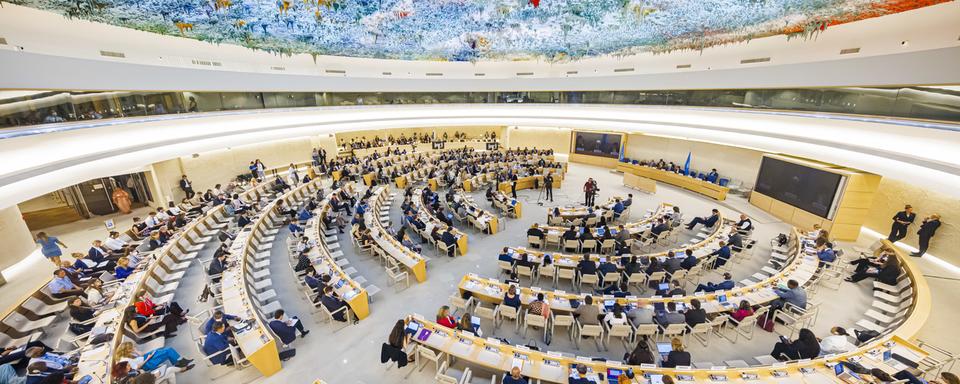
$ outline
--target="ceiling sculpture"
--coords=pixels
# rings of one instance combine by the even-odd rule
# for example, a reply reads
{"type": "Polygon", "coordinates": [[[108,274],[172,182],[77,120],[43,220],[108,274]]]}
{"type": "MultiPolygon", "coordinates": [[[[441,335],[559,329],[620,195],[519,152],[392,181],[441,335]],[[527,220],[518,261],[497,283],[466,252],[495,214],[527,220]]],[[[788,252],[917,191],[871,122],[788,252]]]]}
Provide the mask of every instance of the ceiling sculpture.
{"type": "Polygon", "coordinates": [[[169,35],[180,36],[216,43],[235,44],[255,49],[287,54],[301,53],[372,58],[454,61],[543,59],[550,61],[566,61],[601,55],[619,55],[703,48],[780,34],[809,37],[830,26],[914,9],[950,0],[312,0],[0,0],[59,13],[66,16],[169,35]]]}

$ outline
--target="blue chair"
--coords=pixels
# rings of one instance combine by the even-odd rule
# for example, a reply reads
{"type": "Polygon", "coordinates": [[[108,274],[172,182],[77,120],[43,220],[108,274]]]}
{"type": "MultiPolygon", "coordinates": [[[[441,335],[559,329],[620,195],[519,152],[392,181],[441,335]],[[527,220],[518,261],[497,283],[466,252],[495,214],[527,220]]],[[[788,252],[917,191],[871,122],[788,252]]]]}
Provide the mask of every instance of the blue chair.
{"type": "Polygon", "coordinates": [[[719,185],[724,187],[727,186],[730,181],[730,179],[724,178],[720,178],[719,181],[719,185]]]}
{"type": "Polygon", "coordinates": [[[639,162],[638,160],[632,160],[632,164],[636,165],[640,163],[639,162]]]}

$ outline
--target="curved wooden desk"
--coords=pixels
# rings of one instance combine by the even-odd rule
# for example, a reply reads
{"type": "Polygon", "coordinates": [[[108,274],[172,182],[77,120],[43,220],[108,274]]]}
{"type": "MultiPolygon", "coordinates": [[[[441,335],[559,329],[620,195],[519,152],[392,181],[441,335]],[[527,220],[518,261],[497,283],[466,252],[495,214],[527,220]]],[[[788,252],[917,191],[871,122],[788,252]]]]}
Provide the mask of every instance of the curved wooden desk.
{"type": "Polygon", "coordinates": [[[364,215],[364,221],[370,231],[375,243],[379,247],[388,255],[393,258],[400,264],[405,266],[414,276],[418,282],[422,282],[426,281],[426,264],[425,259],[421,255],[410,250],[405,247],[391,235],[375,215],[381,209],[387,190],[385,187],[381,186],[372,194],[370,208],[364,215]]]}
{"type": "MultiPolygon", "coordinates": [[[[439,228],[449,227],[452,233],[457,239],[458,254],[461,256],[465,256],[468,251],[468,236],[458,229],[452,226],[448,226],[442,221],[434,215],[434,213],[425,206],[423,202],[423,196],[422,192],[423,188],[418,188],[413,190],[413,203],[416,207],[418,214],[418,218],[422,221],[431,223],[435,227],[441,227],[439,228]]],[[[439,199],[444,198],[438,196],[439,199]]]]}
{"type": "Polygon", "coordinates": [[[729,188],[695,178],[650,167],[625,163],[618,163],[617,170],[623,172],[662,182],[680,187],[721,201],[725,199],[728,192],[729,188]]]}

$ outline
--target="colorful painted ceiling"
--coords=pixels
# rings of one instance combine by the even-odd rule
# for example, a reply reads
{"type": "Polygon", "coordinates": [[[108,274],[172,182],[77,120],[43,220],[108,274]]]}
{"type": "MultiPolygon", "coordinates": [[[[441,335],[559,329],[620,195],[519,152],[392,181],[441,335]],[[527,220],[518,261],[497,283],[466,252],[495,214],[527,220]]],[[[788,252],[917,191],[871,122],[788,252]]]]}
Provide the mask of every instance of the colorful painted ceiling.
{"type": "Polygon", "coordinates": [[[287,54],[302,53],[373,58],[461,61],[544,59],[550,61],[564,61],[609,54],[620,55],[702,48],[780,34],[811,36],[830,26],[919,8],[949,0],[496,0],[4,0],[13,3],[56,12],[68,16],[148,31],[287,54]]]}

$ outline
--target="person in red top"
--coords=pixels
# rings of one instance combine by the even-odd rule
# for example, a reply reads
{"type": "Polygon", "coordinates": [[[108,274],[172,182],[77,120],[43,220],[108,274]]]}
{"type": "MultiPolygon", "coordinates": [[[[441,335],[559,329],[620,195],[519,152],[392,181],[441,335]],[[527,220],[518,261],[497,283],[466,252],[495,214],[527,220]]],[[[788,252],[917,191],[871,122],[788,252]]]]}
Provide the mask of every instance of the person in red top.
{"type": "Polygon", "coordinates": [[[171,302],[168,304],[155,304],[152,300],[144,291],[135,303],[135,306],[138,314],[148,317],[163,315],[168,315],[177,318],[178,322],[181,324],[186,322],[186,316],[189,310],[183,310],[177,302],[171,302]]]}
{"type": "Polygon", "coordinates": [[[740,321],[749,316],[753,315],[754,312],[748,301],[742,300],[740,303],[739,308],[731,314],[731,317],[739,322],[740,321]]]}
{"type": "Polygon", "coordinates": [[[450,310],[449,306],[443,305],[437,314],[436,318],[437,323],[448,328],[456,329],[457,325],[457,319],[450,314],[450,310]]]}

